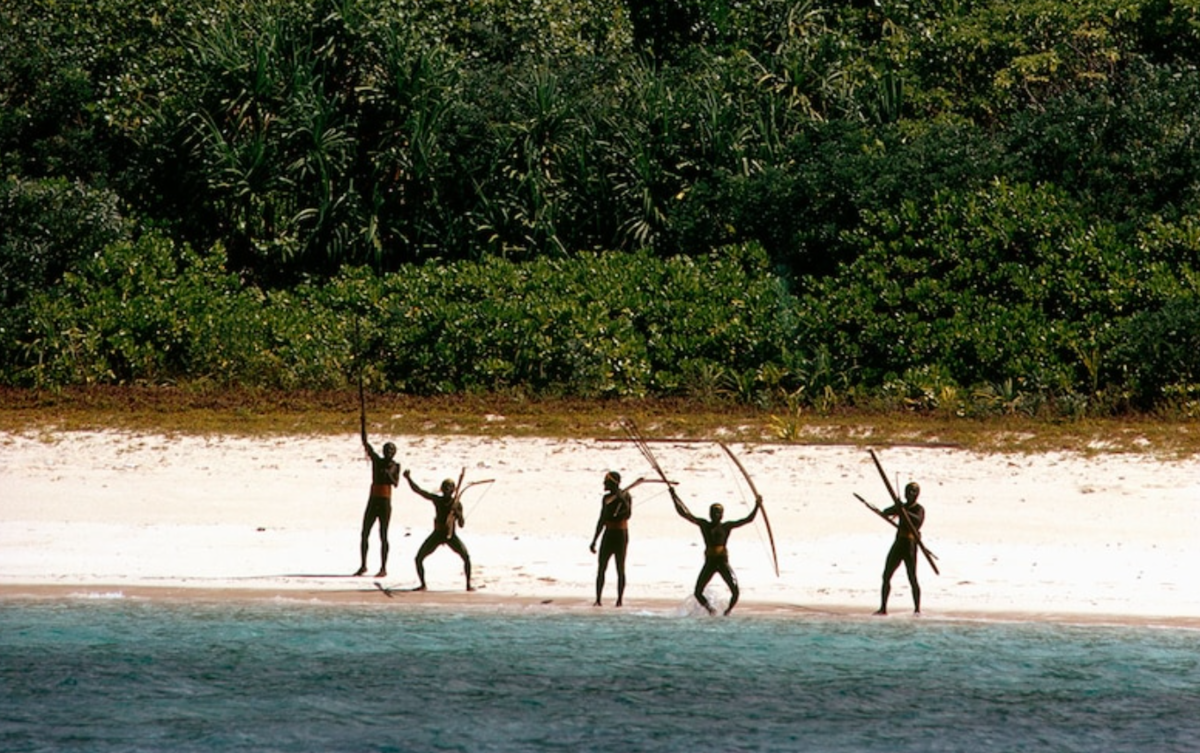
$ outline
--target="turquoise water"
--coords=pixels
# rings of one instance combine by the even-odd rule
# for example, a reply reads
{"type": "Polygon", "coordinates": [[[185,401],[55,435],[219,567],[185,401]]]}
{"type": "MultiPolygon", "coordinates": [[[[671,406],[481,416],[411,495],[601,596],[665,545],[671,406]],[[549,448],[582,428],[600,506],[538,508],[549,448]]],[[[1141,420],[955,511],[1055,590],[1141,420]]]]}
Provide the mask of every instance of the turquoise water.
{"type": "Polygon", "coordinates": [[[1200,749],[1200,633],[1181,630],[962,623],[904,619],[846,619],[740,616],[725,619],[607,609],[577,613],[455,612],[367,606],[267,605],[171,605],[117,600],[0,602],[0,751],[973,751],[1194,751],[1200,749]]]}

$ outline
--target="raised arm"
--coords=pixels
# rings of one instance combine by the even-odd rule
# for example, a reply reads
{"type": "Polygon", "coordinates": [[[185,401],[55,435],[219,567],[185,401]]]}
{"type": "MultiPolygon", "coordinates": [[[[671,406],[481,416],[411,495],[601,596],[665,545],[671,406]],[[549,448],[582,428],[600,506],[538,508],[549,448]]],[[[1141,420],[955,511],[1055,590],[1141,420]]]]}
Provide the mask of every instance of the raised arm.
{"type": "Polygon", "coordinates": [[[687,508],[677,494],[673,486],[669,486],[669,491],[676,510],[679,515],[693,524],[699,524],[700,522],[687,508]]]}
{"type": "Polygon", "coordinates": [[[437,496],[421,488],[413,481],[409,470],[404,470],[403,475],[412,490],[416,493],[432,502],[436,500],[437,496]]]}
{"type": "Polygon", "coordinates": [[[751,523],[755,518],[762,505],[762,499],[761,495],[756,495],[754,507],[749,515],[742,519],[728,523],[728,527],[731,529],[740,527],[751,523]]]}

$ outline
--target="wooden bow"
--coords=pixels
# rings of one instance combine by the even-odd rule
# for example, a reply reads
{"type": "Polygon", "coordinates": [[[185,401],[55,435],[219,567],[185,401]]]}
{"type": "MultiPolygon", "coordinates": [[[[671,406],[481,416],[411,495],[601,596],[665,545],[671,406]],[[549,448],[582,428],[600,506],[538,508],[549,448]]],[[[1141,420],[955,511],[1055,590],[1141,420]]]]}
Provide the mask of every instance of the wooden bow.
{"type": "Polygon", "coordinates": [[[904,504],[892,486],[877,456],[873,449],[869,449],[870,455],[893,501],[906,523],[908,528],[913,534],[917,545],[935,574],[941,575],[935,561],[936,557],[927,549],[922,540],[919,530],[914,526],[906,508],[904,504]]]}
{"type": "MultiPolygon", "coordinates": [[[[722,442],[718,442],[719,446],[723,449],[743,475],[751,491],[755,495],[756,501],[760,501],[761,497],[749,473],[739,459],[727,445],[722,442]]],[[[767,531],[772,553],[774,567],[777,577],[781,576],[780,572],[776,547],[771,526],[764,505],[759,502],[760,512],[767,531]]]]}

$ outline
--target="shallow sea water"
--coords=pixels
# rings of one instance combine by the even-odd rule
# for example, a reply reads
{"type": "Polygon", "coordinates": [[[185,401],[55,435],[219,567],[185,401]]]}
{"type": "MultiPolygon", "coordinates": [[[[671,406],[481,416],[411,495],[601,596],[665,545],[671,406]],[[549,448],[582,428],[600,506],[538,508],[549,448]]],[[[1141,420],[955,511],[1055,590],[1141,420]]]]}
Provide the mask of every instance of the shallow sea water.
{"type": "Polygon", "coordinates": [[[705,618],[686,613],[607,609],[578,612],[447,610],[312,604],[169,604],[117,599],[0,602],[0,751],[971,751],[1195,751],[1200,749],[1200,632],[1173,629],[947,622],[935,620],[750,616],[705,618]]]}

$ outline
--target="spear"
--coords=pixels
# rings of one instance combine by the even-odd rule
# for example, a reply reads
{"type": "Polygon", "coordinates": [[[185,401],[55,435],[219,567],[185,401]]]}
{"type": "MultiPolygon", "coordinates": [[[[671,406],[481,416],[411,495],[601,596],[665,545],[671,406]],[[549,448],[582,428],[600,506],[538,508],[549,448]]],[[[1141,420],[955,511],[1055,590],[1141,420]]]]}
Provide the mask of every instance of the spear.
{"type": "Polygon", "coordinates": [[[940,571],[934,561],[936,557],[927,549],[922,540],[919,530],[912,522],[907,510],[891,484],[876,454],[873,449],[869,449],[870,455],[896,507],[905,520],[907,527],[912,533],[918,547],[935,573],[940,575],[940,571]]]}

